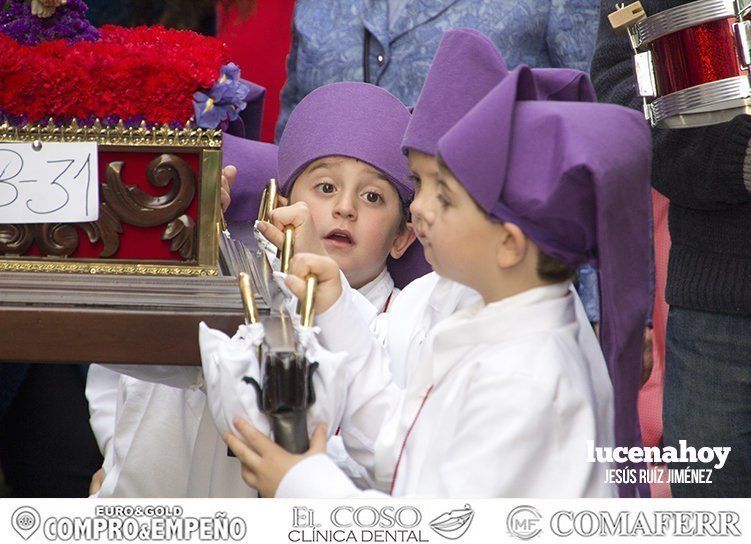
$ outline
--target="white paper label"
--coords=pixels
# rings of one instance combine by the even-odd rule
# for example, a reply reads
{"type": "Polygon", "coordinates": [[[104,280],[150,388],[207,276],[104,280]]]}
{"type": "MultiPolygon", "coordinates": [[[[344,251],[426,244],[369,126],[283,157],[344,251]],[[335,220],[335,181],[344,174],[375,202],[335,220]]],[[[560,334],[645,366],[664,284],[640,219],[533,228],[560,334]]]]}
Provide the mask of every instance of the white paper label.
{"type": "Polygon", "coordinates": [[[51,143],[43,142],[38,150],[30,143],[0,143],[0,224],[51,223],[68,223],[96,221],[99,215],[99,192],[97,144],[92,142],[82,143],[51,143]]]}

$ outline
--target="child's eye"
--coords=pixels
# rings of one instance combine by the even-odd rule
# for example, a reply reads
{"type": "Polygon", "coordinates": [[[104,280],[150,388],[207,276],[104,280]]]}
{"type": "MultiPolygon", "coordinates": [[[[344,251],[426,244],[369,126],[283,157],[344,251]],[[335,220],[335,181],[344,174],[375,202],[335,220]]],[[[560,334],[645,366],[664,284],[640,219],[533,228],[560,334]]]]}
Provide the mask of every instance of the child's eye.
{"type": "Polygon", "coordinates": [[[375,192],[370,191],[363,194],[364,198],[370,203],[378,203],[383,201],[383,197],[379,194],[375,192]]]}
{"type": "Polygon", "coordinates": [[[414,186],[416,194],[419,190],[421,185],[421,182],[420,177],[414,174],[410,174],[408,177],[412,182],[414,186]]]}
{"type": "Polygon", "coordinates": [[[447,199],[441,194],[437,194],[437,199],[440,204],[443,208],[446,208],[450,206],[451,202],[447,199]]]}
{"type": "Polygon", "coordinates": [[[335,186],[332,184],[327,182],[323,182],[316,185],[316,188],[322,192],[322,193],[329,194],[333,193],[335,190],[335,186]]]}

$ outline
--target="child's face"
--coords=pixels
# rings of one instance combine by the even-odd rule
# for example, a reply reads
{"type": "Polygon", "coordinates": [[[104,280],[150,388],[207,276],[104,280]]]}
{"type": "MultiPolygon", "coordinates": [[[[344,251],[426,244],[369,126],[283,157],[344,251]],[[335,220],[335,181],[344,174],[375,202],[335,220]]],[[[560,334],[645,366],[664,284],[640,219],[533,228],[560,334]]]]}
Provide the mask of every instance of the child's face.
{"type": "Polygon", "coordinates": [[[358,288],[377,277],[385,267],[388,255],[399,258],[415,238],[410,228],[400,229],[403,214],[401,200],[395,188],[380,171],[365,163],[356,159],[338,156],[328,156],[313,162],[297,178],[290,193],[290,202],[304,201],[308,206],[318,233],[328,254],[335,260],[353,287],[358,288]]]}
{"type": "Polygon", "coordinates": [[[409,150],[409,164],[415,184],[415,196],[410,207],[413,225],[417,238],[423,246],[426,258],[436,272],[442,276],[475,288],[484,272],[495,269],[495,252],[491,241],[497,237],[496,227],[477,206],[467,192],[449,172],[439,169],[436,157],[409,150]]]}

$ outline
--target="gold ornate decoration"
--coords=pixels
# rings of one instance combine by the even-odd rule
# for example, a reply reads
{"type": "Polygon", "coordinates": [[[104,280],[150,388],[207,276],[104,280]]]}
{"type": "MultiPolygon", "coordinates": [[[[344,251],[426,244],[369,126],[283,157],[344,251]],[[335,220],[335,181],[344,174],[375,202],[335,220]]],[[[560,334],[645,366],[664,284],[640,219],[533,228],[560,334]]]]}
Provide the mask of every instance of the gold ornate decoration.
{"type": "Polygon", "coordinates": [[[32,142],[38,140],[42,142],[94,142],[100,145],[117,146],[158,147],[215,148],[221,148],[222,140],[222,130],[198,128],[189,121],[182,130],[163,125],[149,128],[144,120],[138,127],[126,127],[121,120],[116,126],[103,126],[98,118],[91,126],[80,125],[76,119],[63,126],[57,126],[51,117],[45,126],[37,123],[16,127],[6,122],[0,125],[0,142],[32,142]]]}
{"type": "Polygon", "coordinates": [[[218,269],[214,267],[132,263],[122,263],[91,261],[14,260],[0,259],[0,272],[41,272],[99,274],[188,276],[218,276],[218,269]]]}

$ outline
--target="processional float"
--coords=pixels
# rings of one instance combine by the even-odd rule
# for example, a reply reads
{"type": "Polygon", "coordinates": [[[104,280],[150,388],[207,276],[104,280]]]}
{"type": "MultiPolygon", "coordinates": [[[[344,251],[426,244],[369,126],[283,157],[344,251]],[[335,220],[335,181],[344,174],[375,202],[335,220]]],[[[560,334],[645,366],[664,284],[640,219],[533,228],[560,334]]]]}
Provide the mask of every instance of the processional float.
{"type": "MultiPolygon", "coordinates": [[[[0,45],[11,62],[0,67],[0,258],[0,362],[81,363],[160,365],[200,365],[199,332],[222,335],[248,332],[255,343],[252,352],[235,352],[241,362],[236,383],[248,410],[267,419],[276,440],[291,451],[307,450],[306,411],[314,401],[312,381],[316,358],[331,358],[317,344],[311,325],[315,278],[308,278],[308,295],[302,303],[302,319],[276,280],[267,244],[258,248],[253,228],[255,217],[228,224],[223,219],[220,202],[223,129],[238,119],[250,100],[251,84],[240,79],[239,68],[230,62],[226,46],[213,38],[156,27],[129,29],[111,26],[96,30],[86,20],[83,2],[58,7],[52,17],[40,22],[23,1],[11,0],[0,27],[0,45]],[[246,405],[252,396],[256,406],[246,405]]],[[[209,398],[229,372],[224,360],[207,370],[209,398]]],[[[278,204],[276,185],[272,180],[261,207],[262,219],[278,204]]],[[[292,230],[287,228],[281,262],[286,267],[293,252],[292,230]]]]}

